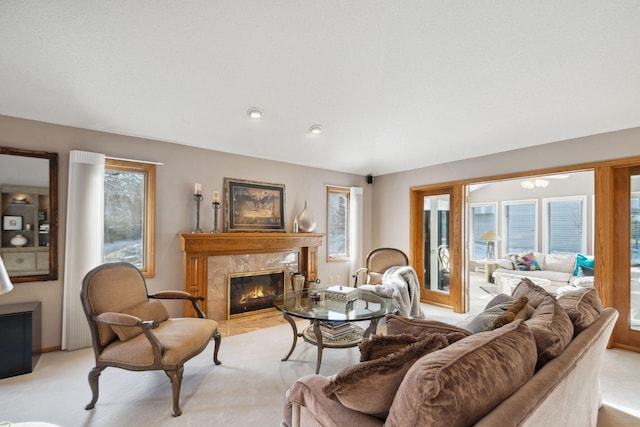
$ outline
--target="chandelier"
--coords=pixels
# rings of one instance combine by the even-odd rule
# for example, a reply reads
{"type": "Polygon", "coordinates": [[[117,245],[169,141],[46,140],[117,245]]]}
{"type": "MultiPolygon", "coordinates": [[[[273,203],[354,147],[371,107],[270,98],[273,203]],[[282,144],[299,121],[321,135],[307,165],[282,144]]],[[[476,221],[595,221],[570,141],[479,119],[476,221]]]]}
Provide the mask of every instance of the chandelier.
{"type": "Polygon", "coordinates": [[[526,180],[521,182],[521,186],[526,189],[544,188],[548,186],[549,182],[549,181],[539,178],[530,178],[526,180]]]}

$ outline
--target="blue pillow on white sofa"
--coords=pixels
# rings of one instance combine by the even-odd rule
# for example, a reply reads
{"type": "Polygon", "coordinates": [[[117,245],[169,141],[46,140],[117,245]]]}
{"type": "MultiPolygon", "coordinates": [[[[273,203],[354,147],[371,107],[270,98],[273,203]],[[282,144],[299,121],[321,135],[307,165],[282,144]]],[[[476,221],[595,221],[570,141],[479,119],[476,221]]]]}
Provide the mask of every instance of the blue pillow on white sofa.
{"type": "MultiPolygon", "coordinates": [[[[595,263],[594,257],[588,257],[581,254],[577,254],[576,259],[576,264],[575,269],[573,273],[574,276],[580,276],[581,271],[581,267],[583,267],[589,271],[593,272],[595,263]]],[[[587,274],[581,274],[584,275],[589,275],[587,274]]]]}

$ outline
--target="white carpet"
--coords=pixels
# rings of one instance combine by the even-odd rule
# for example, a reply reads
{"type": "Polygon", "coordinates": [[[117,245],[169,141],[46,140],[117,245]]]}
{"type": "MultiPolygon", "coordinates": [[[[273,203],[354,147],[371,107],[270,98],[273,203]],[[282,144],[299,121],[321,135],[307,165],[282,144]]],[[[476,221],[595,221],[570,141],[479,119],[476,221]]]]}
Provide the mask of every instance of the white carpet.
{"type": "MultiPolygon", "coordinates": [[[[44,421],[67,427],[84,426],[209,426],[280,426],[284,392],[297,378],[315,372],[317,349],[299,339],[297,346],[289,361],[281,361],[290,348],[293,334],[288,324],[223,339],[219,355],[222,364],[217,366],[212,363],[213,343],[203,352],[185,365],[180,403],[183,413],[180,417],[171,417],[172,405],[170,379],[161,371],[131,372],[115,368],[107,368],[100,377],[100,396],[94,409],[89,412],[83,408],[92,398],[86,375],[94,365],[92,349],[42,354],[34,373],[0,380],[0,421],[44,421]]],[[[330,375],[347,366],[358,362],[359,352],[356,347],[347,349],[324,349],[320,374],[330,375]]],[[[309,323],[299,322],[300,329],[309,323]]]]}

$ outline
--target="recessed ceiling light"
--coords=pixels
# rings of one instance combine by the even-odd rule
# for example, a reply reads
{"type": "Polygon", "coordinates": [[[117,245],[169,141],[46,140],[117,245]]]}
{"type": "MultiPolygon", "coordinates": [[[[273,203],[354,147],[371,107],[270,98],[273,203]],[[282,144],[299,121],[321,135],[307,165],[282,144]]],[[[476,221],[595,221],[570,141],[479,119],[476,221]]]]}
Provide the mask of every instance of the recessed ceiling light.
{"type": "Polygon", "coordinates": [[[322,126],[320,125],[313,125],[309,128],[309,132],[313,134],[320,134],[323,130],[322,126]]]}
{"type": "Polygon", "coordinates": [[[262,110],[260,108],[256,107],[253,107],[249,109],[247,113],[250,118],[255,119],[261,118],[262,114],[262,110]]]}

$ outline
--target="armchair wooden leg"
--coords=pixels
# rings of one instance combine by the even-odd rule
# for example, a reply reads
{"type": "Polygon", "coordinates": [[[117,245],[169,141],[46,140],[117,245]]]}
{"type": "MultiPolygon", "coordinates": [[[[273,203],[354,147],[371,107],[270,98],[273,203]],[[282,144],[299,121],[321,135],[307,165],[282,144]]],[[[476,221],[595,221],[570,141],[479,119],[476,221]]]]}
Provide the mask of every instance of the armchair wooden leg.
{"type": "Polygon", "coordinates": [[[218,352],[220,347],[221,341],[221,336],[219,332],[216,332],[213,337],[215,343],[213,357],[214,362],[217,366],[221,364],[221,362],[218,358],[218,352]]]}
{"type": "Polygon", "coordinates": [[[183,374],[183,367],[180,367],[179,369],[165,372],[170,379],[172,384],[173,405],[173,409],[172,416],[175,417],[180,416],[182,412],[179,405],[179,400],[181,385],[183,374]]]}
{"type": "Polygon", "coordinates": [[[88,410],[93,409],[98,399],[99,391],[99,377],[101,373],[106,367],[99,367],[95,366],[89,373],[88,378],[89,383],[92,393],[92,399],[90,403],[85,406],[85,409],[88,410]]]}

